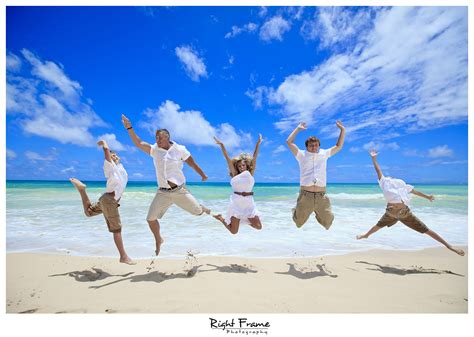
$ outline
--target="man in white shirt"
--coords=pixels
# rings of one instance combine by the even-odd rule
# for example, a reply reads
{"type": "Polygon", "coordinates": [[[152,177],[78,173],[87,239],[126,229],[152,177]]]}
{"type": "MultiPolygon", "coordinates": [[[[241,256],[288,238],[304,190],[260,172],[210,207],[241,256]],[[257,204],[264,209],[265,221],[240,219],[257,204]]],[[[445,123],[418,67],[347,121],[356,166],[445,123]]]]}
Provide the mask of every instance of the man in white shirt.
{"type": "Polygon", "coordinates": [[[199,203],[186,188],[185,183],[185,177],[182,170],[184,161],[201,176],[202,181],[206,181],[207,177],[201,169],[195,162],[187,149],[183,146],[171,141],[169,132],[165,129],[156,130],[156,143],[152,145],[143,141],[136,135],[129,119],[124,115],[122,115],[122,122],[134,144],[141,150],[152,157],[155,168],[158,186],[159,188],[150,206],[147,217],[147,221],[154,236],[156,245],[155,254],[159,254],[161,245],[163,242],[160,232],[160,227],[158,219],[161,219],[169,207],[174,204],[194,215],[200,215],[204,213],[210,214],[210,210],[199,203]]]}
{"type": "Polygon", "coordinates": [[[463,250],[454,248],[435,232],[430,229],[412,213],[408,206],[410,199],[410,193],[425,198],[431,202],[435,199],[433,195],[427,195],[414,189],[414,187],[405,183],[403,180],[383,176],[381,169],[376,158],[378,153],[374,150],[370,150],[370,154],[378,177],[379,185],[387,202],[387,206],[386,211],[377,224],[370,229],[367,233],[356,236],[357,239],[365,239],[383,227],[390,227],[399,221],[419,233],[426,234],[444,245],[450,250],[461,256],[465,254],[463,250]]]}
{"type": "Polygon", "coordinates": [[[336,145],[328,149],[320,149],[320,140],[314,136],[309,137],[305,142],[306,147],[305,151],[300,150],[294,143],[296,135],[301,131],[307,129],[306,123],[300,123],[294,131],[289,136],[286,142],[299,164],[300,172],[300,192],[297,200],[297,204],[293,211],[293,220],[298,228],[302,227],[309,217],[311,213],[315,213],[317,221],[327,230],[331,227],[334,217],[331,208],[330,201],[326,194],[326,167],[327,159],[340,151],[343,147],[345,135],[345,128],[340,120],[335,123],[340,130],[340,134],[336,145]]]}
{"type": "Polygon", "coordinates": [[[124,247],[121,232],[122,227],[118,209],[119,205],[119,201],[123,193],[128,181],[128,176],[126,171],[120,161],[120,157],[114,152],[109,149],[106,141],[100,140],[97,144],[103,148],[105,158],[103,167],[105,176],[107,180],[105,193],[100,197],[98,202],[92,204],[86,192],[86,185],[76,178],[71,178],[70,181],[76,188],[80,194],[82,201],[85,214],[88,218],[99,214],[103,214],[109,230],[113,235],[114,241],[120,255],[120,263],[135,264],[126,253],[124,247]]]}

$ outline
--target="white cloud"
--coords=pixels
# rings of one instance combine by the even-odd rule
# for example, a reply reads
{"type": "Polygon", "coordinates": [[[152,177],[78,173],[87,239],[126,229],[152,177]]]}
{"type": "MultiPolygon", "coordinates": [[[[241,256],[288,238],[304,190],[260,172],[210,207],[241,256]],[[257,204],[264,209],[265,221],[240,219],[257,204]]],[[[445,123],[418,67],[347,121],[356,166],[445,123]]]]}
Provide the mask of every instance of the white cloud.
{"type": "Polygon", "coordinates": [[[11,159],[13,159],[17,157],[17,155],[13,150],[7,149],[6,150],[6,158],[11,159]]]}
{"type": "Polygon", "coordinates": [[[12,53],[8,53],[6,59],[6,67],[7,71],[16,72],[21,69],[22,63],[20,58],[12,53]]]}
{"type": "Polygon", "coordinates": [[[424,155],[419,150],[415,149],[406,149],[403,153],[404,156],[411,157],[423,157],[424,155]]]}
{"type": "Polygon", "coordinates": [[[127,147],[118,141],[115,134],[109,134],[107,133],[97,137],[96,141],[103,140],[105,140],[107,143],[110,149],[110,150],[119,151],[123,151],[128,150],[128,147],[127,147]]]}
{"type": "Polygon", "coordinates": [[[283,40],[283,34],[288,31],[289,31],[291,27],[291,23],[280,16],[275,16],[265,22],[260,29],[260,38],[265,41],[270,41],[275,39],[281,41],[283,40]]]}
{"type": "Polygon", "coordinates": [[[61,67],[50,61],[44,62],[24,48],[22,54],[26,61],[25,65],[30,66],[33,77],[26,77],[7,73],[7,113],[14,115],[25,133],[53,139],[65,144],[70,143],[82,146],[95,146],[95,141],[89,129],[95,127],[103,127],[107,124],[94,112],[88,99],[82,97],[81,87],[78,82],[69,79],[61,67]]]}
{"type": "Polygon", "coordinates": [[[386,150],[397,150],[401,147],[395,142],[387,143],[375,141],[371,141],[361,146],[363,147],[352,147],[348,150],[352,153],[358,153],[363,151],[367,152],[373,149],[377,151],[386,150]]]}
{"type": "Polygon", "coordinates": [[[343,42],[349,42],[357,34],[359,35],[371,26],[371,17],[372,9],[362,8],[355,10],[338,7],[317,7],[313,20],[305,20],[301,28],[301,33],[303,37],[310,40],[319,39],[322,48],[334,45],[343,42]]]}
{"type": "Polygon", "coordinates": [[[43,156],[35,152],[31,151],[26,151],[25,153],[25,157],[30,160],[35,161],[52,161],[56,159],[56,156],[51,154],[47,156],[43,156]]]}
{"type": "Polygon", "coordinates": [[[74,167],[72,166],[69,167],[62,170],[60,171],[63,173],[67,174],[72,173],[76,171],[74,167]]]}
{"type": "Polygon", "coordinates": [[[264,86],[260,86],[253,90],[248,89],[245,95],[252,99],[254,108],[257,109],[261,109],[263,106],[264,97],[266,96],[268,92],[268,88],[264,86]]]}
{"type": "MultiPolygon", "coordinates": [[[[462,7],[392,7],[378,10],[373,21],[373,29],[367,30],[363,25],[362,32],[347,33],[355,42],[353,48],[342,53],[337,53],[310,69],[287,77],[277,88],[265,87],[259,91],[266,94],[264,98],[267,103],[279,106],[283,116],[275,125],[279,130],[288,131],[301,120],[305,120],[310,124],[316,120],[324,127],[324,122],[329,122],[335,114],[345,111],[344,120],[347,125],[352,125],[352,137],[370,130],[371,134],[400,134],[436,128],[467,121],[467,9],[462,7]]],[[[328,38],[328,44],[338,42],[328,38]]]]}
{"type": "Polygon", "coordinates": [[[280,145],[271,153],[274,155],[278,154],[279,153],[286,152],[287,150],[287,148],[285,146],[281,145],[280,145]]]}
{"type": "Polygon", "coordinates": [[[199,57],[197,53],[189,46],[183,46],[175,48],[175,52],[180,61],[184,67],[186,73],[193,81],[198,82],[201,77],[207,78],[208,76],[206,68],[203,59],[199,57]]]}
{"type": "Polygon", "coordinates": [[[261,6],[258,13],[258,16],[262,17],[266,16],[268,12],[268,8],[265,6],[261,6]]]}
{"type": "Polygon", "coordinates": [[[206,120],[201,112],[193,110],[185,111],[181,111],[179,105],[172,101],[166,100],[157,110],[149,109],[145,110],[145,115],[150,119],[140,123],[141,126],[148,129],[153,133],[158,128],[165,128],[169,130],[172,139],[184,143],[198,145],[215,145],[214,136],[218,137],[228,148],[234,148],[248,144],[251,140],[250,134],[235,130],[233,126],[227,123],[223,123],[217,126],[213,126],[206,120]]]}
{"type": "Polygon", "coordinates": [[[140,173],[133,173],[132,177],[133,175],[133,177],[142,178],[144,177],[144,175],[140,173]]]}
{"type": "Polygon", "coordinates": [[[438,146],[434,148],[429,149],[428,152],[427,156],[431,158],[450,157],[452,157],[454,153],[453,154],[453,150],[448,147],[447,145],[442,145],[444,146],[438,146]]]}
{"type": "Polygon", "coordinates": [[[232,27],[230,32],[226,33],[225,38],[227,39],[231,38],[236,37],[236,36],[246,32],[249,33],[253,32],[259,27],[254,23],[251,22],[246,24],[241,27],[235,26],[236,25],[232,26],[232,27]]]}

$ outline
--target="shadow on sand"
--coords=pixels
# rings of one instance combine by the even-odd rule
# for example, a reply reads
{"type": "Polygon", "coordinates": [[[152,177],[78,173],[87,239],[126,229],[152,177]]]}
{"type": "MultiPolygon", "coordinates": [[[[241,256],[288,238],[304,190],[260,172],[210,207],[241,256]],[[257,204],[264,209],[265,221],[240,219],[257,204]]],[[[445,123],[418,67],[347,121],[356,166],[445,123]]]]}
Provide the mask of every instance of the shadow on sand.
{"type": "Polygon", "coordinates": [[[92,272],[91,270],[76,271],[68,272],[61,274],[52,274],[47,277],[68,276],[73,277],[76,281],[83,282],[93,282],[99,280],[105,279],[109,277],[115,277],[117,276],[122,277],[126,277],[134,273],[132,272],[124,274],[114,275],[108,273],[98,268],[92,268],[92,272]]]}
{"type": "Polygon", "coordinates": [[[247,265],[230,264],[229,266],[220,266],[209,264],[206,265],[209,266],[214,267],[214,269],[202,270],[199,272],[217,271],[227,273],[257,273],[258,271],[250,269],[247,265]]]}
{"type": "Polygon", "coordinates": [[[366,268],[369,270],[377,271],[388,274],[392,274],[402,276],[413,274],[447,274],[459,276],[464,278],[464,275],[458,274],[448,270],[426,269],[422,267],[413,266],[415,268],[408,269],[389,266],[384,266],[377,264],[364,261],[356,261],[356,263],[365,264],[376,267],[378,268],[366,268]]]}
{"type": "Polygon", "coordinates": [[[162,272],[156,271],[140,275],[136,275],[124,278],[97,286],[91,286],[88,288],[94,289],[98,289],[118,283],[126,281],[135,282],[153,282],[160,283],[168,280],[177,279],[181,279],[192,278],[196,274],[198,270],[202,265],[198,265],[200,266],[195,266],[191,269],[186,272],[182,273],[174,274],[176,273],[167,274],[162,272]]]}
{"type": "Polygon", "coordinates": [[[286,272],[275,272],[275,274],[290,275],[300,279],[311,279],[316,277],[320,277],[327,276],[333,278],[337,278],[338,276],[333,274],[329,271],[326,269],[324,264],[317,264],[316,266],[318,270],[319,271],[310,271],[306,272],[298,270],[295,268],[295,264],[291,263],[287,263],[288,266],[289,264],[289,270],[286,272]]]}

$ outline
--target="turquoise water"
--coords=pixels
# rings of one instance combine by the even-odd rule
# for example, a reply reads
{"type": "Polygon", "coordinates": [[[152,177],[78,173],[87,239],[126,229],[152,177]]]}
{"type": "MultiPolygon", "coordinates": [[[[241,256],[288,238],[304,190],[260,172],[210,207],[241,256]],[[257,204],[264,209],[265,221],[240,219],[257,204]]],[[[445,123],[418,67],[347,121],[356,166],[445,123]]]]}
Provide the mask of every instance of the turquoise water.
{"type": "MultiPolygon", "coordinates": [[[[166,242],[163,246],[161,255],[167,257],[180,257],[191,251],[197,254],[257,257],[297,257],[336,254],[376,248],[389,249],[419,249],[439,245],[429,237],[410,230],[400,223],[389,229],[383,229],[367,240],[357,241],[355,237],[376,223],[384,212],[385,202],[377,184],[329,184],[328,190],[336,220],[328,232],[312,218],[300,229],[296,228],[291,219],[291,209],[295,204],[299,188],[298,184],[256,184],[254,190],[256,203],[262,218],[264,229],[257,231],[248,226],[241,226],[238,235],[232,236],[220,223],[208,216],[194,217],[173,205],[161,221],[161,230],[166,242]]],[[[117,256],[115,248],[102,216],[88,218],[84,216],[79,195],[69,181],[6,181],[7,252],[27,251],[34,252],[65,253],[77,255],[117,256]]],[[[413,195],[411,208],[418,217],[452,244],[467,245],[468,185],[415,185],[416,189],[428,194],[434,194],[436,199],[433,203],[413,195]]],[[[149,205],[156,191],[156,182],[129,182],[121,203],[120,211],[123,225],[123,235],[126,249],[131,257],[142,258],[149,257],[153,251],[154,244],[152,235],[145,220],[149,205]]],[[[226,183],[189,183],[188,188],[197,199],[215,212],[225,213],[231,191],[230,185],[226,183]]],[[[85,182],[88,186],[87,191],[92,202],[99,198],[105,187],[105,182],[85,182]]]]}

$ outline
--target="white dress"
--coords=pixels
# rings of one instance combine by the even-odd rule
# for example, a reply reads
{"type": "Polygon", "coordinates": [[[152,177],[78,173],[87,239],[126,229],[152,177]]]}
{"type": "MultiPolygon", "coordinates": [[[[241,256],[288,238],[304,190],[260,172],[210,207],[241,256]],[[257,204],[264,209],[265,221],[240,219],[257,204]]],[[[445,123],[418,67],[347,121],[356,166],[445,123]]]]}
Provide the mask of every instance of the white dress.
{"type": "MultiPolygon", "coordinates": [[[[244,196],[233,193],[230,197],[230,202],[225,219],[226,223],[230,224],[232,216],[236,218],[240,219],[241,224],[249,224],[248,218],[252,218],[259,215],[254,201],[253,196],[244,196]]],[[[255,182],[254,178],[248,170],[246,170],[232,178],[230,183],[234,192],[251,192],[253,188],[255,182]]]]}

